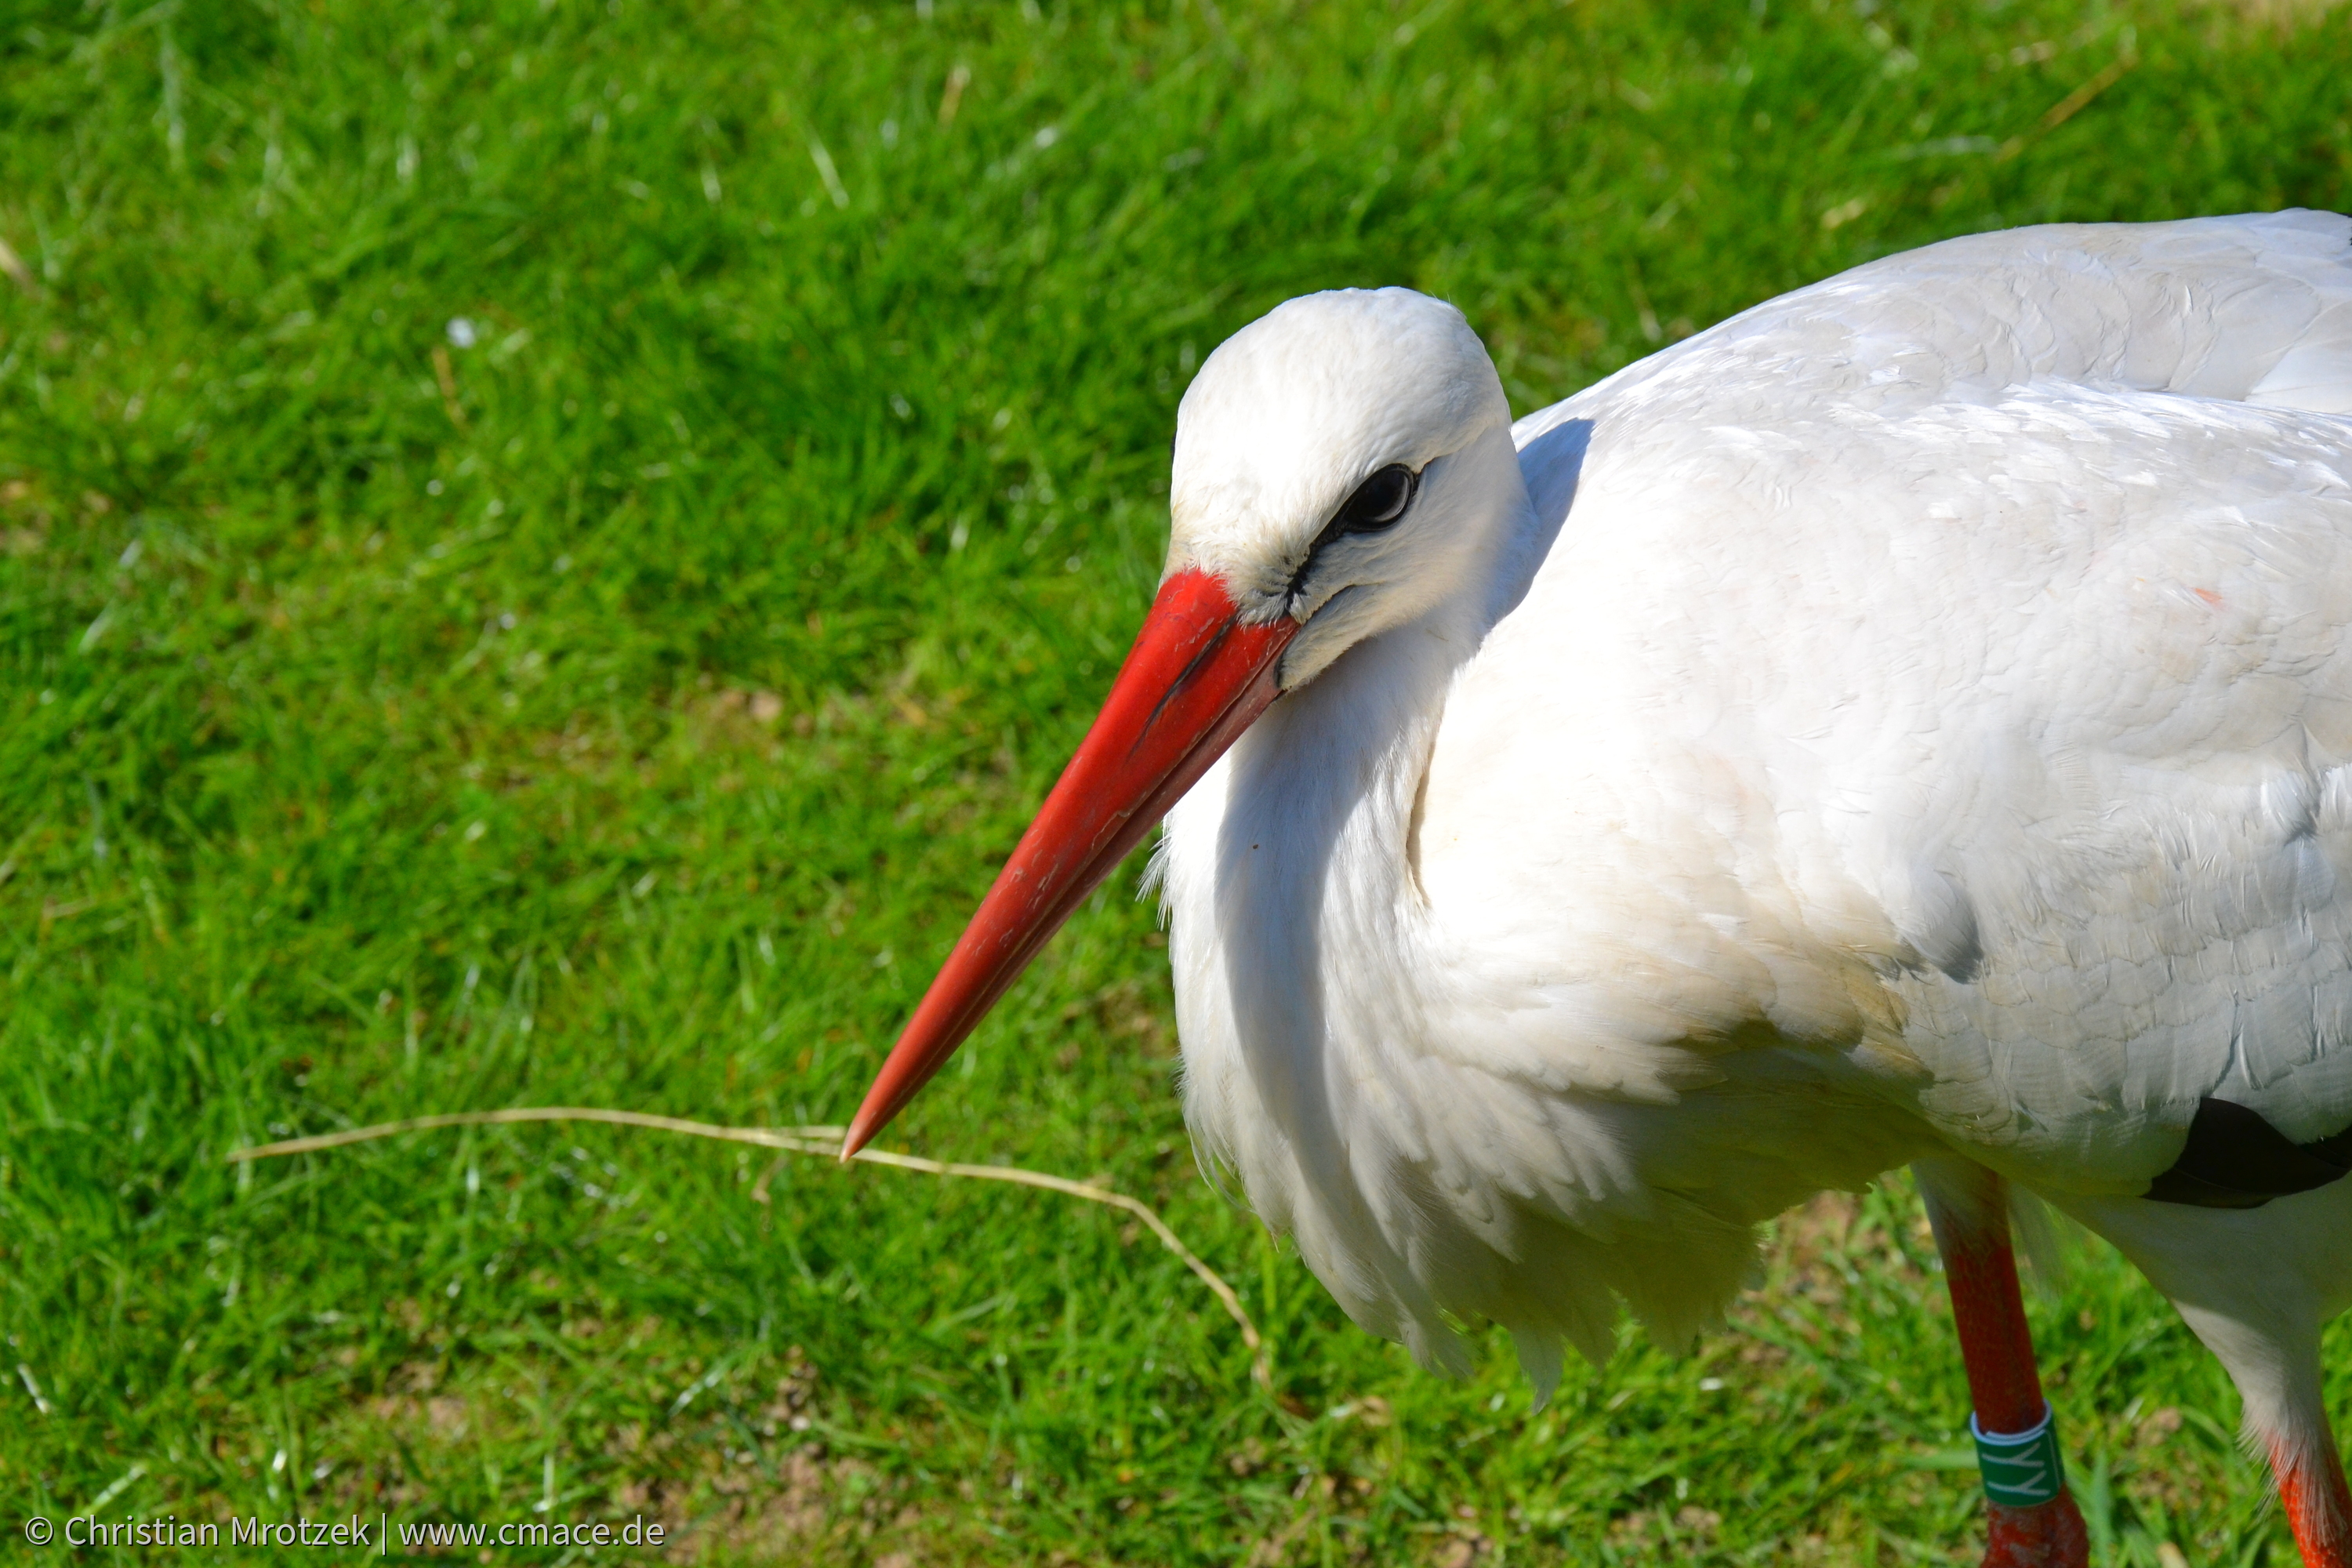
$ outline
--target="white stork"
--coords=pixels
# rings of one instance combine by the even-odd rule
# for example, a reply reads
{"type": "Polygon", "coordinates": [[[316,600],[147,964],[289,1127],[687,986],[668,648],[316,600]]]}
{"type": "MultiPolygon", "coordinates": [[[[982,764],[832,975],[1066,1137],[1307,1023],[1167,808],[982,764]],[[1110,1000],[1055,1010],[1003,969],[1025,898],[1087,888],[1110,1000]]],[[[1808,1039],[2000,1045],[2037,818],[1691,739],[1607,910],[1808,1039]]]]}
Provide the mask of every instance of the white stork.
{"type": "Polygon", "coordinates": [[[1167,574],[1106,707],[900,1037],[848,1134],[858,1148],[914,1095],[1087,894],[1159,819],[1189,1124],[1356,1321],[1440,1369],[1465,1365],[1448,1320],[1506,1325],[1540,1398],[1570,1347],[1602,1358],[1620,1301],[1670,1344],[1717,1321],[1753,1259],[1757,1226],[1811,1194],[1913,1166],[1945,1258],[1990,1507],[1989,1566],[2085,1563],[2020,1302],[2006,1217],[2011,1183],[2111,1239],[2164,1291],[2234,1377],[2309,1568],[2352,1568],[2352,1506],[2322,1405],[2319,1330],[2352,1296],[2352,222],[2294,213],[2139,226],[2053,226],[1958,239],[1874,263],[1757,307],[1516,424],[1483,345],[1452,306],[1402,289],[1296,299],[1223,342],[1187,390],[1177,422],[1167,574]]]}

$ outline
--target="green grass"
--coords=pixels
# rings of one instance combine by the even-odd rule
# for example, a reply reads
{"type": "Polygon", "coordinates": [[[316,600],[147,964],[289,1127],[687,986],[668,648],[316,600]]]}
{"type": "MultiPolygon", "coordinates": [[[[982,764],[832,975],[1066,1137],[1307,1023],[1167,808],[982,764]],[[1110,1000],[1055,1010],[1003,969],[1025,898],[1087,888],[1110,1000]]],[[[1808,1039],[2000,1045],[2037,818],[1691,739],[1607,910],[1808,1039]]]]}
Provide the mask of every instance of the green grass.
{"type": "MultiPolygon", "coordinates": [[[[1197,1180],[1177,1110],[1163,955],[1129,871],[1094,900],[891,1138],[932,1154],[1104,1176],[1154,1203],[1244,1294],[1272,1342],[1280,1400],[1254,1393],[1234,1328],[1181,1267],[1115,1215],[1040,1194],[805,1162],[774,1173],[747,1151],[592,1127],[439,1132],[256,1168],[222,1163],[242,1142],[431,1110],[571,1101],[771,1124],[840,1121],[1099,696],[1156,576],[1173,405],[1202,353],[1280,298],[1328,285],[1406,282],[1457,300],[1494,348],[1517,405],[1534,408],[1700,323],[1871,256],[1986,226],[2352,202],[2352,10],[2280,24],[2224,9],[2071,4],[1629,4],[828,5],[15,0],[0,16],[0,229],[33,287],[0,283],[0,1530],[36,1511],[484,1520],[658,1516],[703,1560],[845,1563],[1968,1562],[1977,1494],[1952,1459],[1965,1405],[1938,1281],[1906,1186],[1788,1225],[1734,1329],[1677,1361],[1640,1342],[1535,1415],[1500,1344],[1456,1387],[1347,1326],[1310,1276],[1197,1180]]],[[[2104,1563],[2292,1562],[2223,1380],[2157,1299],[2105,1252],[2033,1309],[2104,1563]]],[[[2352,1342],[2338,1326],[2336,1408],[2352,1404],[2352,1342]]]]}

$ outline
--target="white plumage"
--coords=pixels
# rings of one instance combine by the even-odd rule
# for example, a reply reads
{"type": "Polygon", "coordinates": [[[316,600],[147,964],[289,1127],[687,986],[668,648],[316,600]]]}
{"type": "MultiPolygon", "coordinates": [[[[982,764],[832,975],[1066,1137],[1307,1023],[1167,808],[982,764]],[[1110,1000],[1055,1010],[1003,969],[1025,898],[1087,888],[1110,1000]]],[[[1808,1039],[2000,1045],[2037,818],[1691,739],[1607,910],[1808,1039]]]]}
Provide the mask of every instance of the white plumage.
{"type": "Polygon", "coordinates": [[[2296,213],[2158,225],[2045,227],[1960,239],[1869,265],[1750,310],[1515,425],[1483,346],[1453,308],[1403,289],[1316,295],[1283,305],[1210,355],[1180,410],[1168,575],[1103,712],[911,1020],[849,1131],[854,1150],[902,1106],[1157,814],[1169,812],[1161,860],[1192,1127],[1357,1321],[1440,1368],[1464,1365],[1452,1322],[1506,1324],[1540,1394],[1558,1380],[1564,1345],[1604,1357],[1621,1300],[1670,1343],[1713,1321],[1753,1265],[1756,1226],[1811,1194],[1914,1164],[1936,1225],[1986,1452],[1991,1565],[2082,1568],[2088,1536],[2063,1489],[2006,1239],[2005,1179],[2115,1240],[2176,1302],[2239,1381],[2310,1568],[2352,1568],[2352,1505],[2320,1405],[2318,1328],[2352,1300],[2352,221],[2296,213]]]}
{"type": "Polygon", "coordinates": [[[2352,224],[2303,213],[2148,226],[2049,227],[1964,238],[1869,265],[1731,319],[1513,426],[1484,350],[1451,309],[1399,289],[1294,300],[1220,347],[1184,400],[1177,447],[1173,561],[1275,584],[1293,536],[1378,462],[1431,460],[1415,521],[1341,576],[1366,603],[1319,647],[1310,608],[1277,702],[1170,816],[1163,862],[1192,1126],[1357,1321],[1438,1366],[1461,1364],[1446,1316],[1507,1324],[1539,1390],[1557,1378],[1560,1342],[1605,1356],[1617,1296],[1671,1342],[1714,1319],[1751,1267],[1754,1226],[1805,1196],[1948,1148],[2013,1178],[2120,1245],[2180,1301],[2252,1396],[2312,1405],[2211,1323],[2294,1317],[2315,1376],[2316,1325],[2352,1300],[2352,1182],[2238,1213],[2151,1204],[2136,1196],[2177,1157],[2200,1096],[2247,1104],[2299,1142],[2352,1125],[2352,224]]]}

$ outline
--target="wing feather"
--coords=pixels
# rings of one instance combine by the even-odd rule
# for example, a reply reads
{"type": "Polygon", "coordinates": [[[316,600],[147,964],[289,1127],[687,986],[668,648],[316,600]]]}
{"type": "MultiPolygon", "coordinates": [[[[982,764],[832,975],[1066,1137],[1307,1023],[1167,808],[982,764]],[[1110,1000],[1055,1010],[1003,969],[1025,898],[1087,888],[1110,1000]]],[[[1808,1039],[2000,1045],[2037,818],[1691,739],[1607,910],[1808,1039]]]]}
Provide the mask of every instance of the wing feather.
{"type": "MultiPolygon", "coordinates": [[[[2168,1164],[2201,1097],[2247,1103],[2300,1142],[2352,1123],[2352,221],[2300,213],[2154,226],[2049,227],[1966,238],[1874,264],[1758,308],[1519,426],[1530,490],[1559,535],[1529,590],[1451,694],[1426,792],[1423,880],[1475,947],[1630,954],[1589,991],[1656,989],[1641,955],[1668,953],[1714,977],[1765,973],[1698,1001],[1698,1033],[1856,1047],[1900,1033],[1883,1076],[1942,1131],[2061,1189],[2131,1191],[2168,1164]],[[1899,1024],[1856,1026],[1856,964],[1891,998],[1899,1024]]],[[[1582,1046],[1571,1033],[1549,1044],[1570,1078],[1582,1046]]]]}

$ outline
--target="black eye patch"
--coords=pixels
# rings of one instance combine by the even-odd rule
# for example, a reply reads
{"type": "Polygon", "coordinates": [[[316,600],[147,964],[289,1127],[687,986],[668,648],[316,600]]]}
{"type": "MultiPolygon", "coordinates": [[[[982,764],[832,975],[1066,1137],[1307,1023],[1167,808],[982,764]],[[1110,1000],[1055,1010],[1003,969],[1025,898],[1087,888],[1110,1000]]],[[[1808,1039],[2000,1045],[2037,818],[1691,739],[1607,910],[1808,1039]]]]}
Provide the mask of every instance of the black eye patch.
{"type": "Polygon", "coordinates": [[[1421,474],[1398,463],[1380,468],[1359,485],[1318,534],[1308,551],[1308,559],[1330,542],[1344,535],[1380,532],[1393,525],[1406,513],[1416,495],[1421,474]]]}
{"type": "Polygon", "coordinates": [[[1390,464],[1371,473],[1355,489],[1315,538],[1297,567],[1289,584],[1289,594],[1295,598],[1318,552],[1342,536],[1382,532],[1402,519],[1415,499],[1422,473],[1400,464],[1390,464]]]}
{"type": "Polygon", "coordinates": [[[1408,509],[1417,490],[1419,475],[1401,465],[1391,464],[1374,472],[1360,484],[1338,511],[1327,533],[1350,533],[1378,531],[1394,524],[1408,509]]]}

